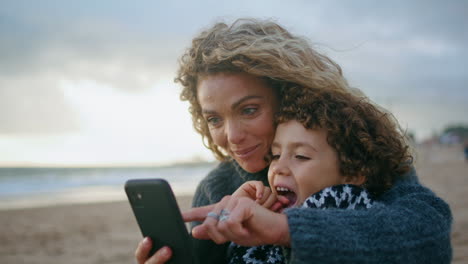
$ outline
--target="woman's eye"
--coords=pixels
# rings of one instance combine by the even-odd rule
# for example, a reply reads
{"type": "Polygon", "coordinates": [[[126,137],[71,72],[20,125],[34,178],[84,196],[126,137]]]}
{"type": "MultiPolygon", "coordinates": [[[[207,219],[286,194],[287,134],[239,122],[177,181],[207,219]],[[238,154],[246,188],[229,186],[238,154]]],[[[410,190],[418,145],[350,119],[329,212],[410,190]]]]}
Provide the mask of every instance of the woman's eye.
{"type": "Polygon", "coordinates": [[[220,118],[218,117],[209,117],[206,119],[208,124],[212,126],[215,126],[219,124],[220,122],[220,118]]]}
{"type": "Polygon", "coordinates": [[[295,158],[301,160],[310,160],[310,158],[306,156],[302,155],[296,155],[295,158]]]}
{"type": "Polygon", "coordinates": [[[242,111],[242,114],[249,115],[251,115],[257,112],[257,108],[253,107],[246,107],[248,108],[244,108],[242,111]]]}

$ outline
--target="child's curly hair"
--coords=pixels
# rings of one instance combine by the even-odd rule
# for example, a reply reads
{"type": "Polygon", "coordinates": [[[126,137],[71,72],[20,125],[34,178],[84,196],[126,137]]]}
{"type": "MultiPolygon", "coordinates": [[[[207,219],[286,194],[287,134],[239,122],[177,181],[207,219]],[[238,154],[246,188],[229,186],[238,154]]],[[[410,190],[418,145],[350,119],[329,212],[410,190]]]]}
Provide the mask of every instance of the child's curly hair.
{"type": "Polygon", "coordinates": [[[367,177],[364,185],[373,195],[378,196],[392,186],[396,180],[411,169],[413,159],[406,141],[405,133],[401,129],[393,116],[370,102],[368,98],[352,94],[345,90],[323,89],[304,89],[298,86],[291,86],[281,90],[282,99],[280,109],[276,116],[276,123],[280,124],[291,120],[295,120],[303,124],[305,128],[312,129],[321,128],[327,130],[327,142],[337,153],[339,164],[340,174],[352,177],[360,175],[367,177]]]}

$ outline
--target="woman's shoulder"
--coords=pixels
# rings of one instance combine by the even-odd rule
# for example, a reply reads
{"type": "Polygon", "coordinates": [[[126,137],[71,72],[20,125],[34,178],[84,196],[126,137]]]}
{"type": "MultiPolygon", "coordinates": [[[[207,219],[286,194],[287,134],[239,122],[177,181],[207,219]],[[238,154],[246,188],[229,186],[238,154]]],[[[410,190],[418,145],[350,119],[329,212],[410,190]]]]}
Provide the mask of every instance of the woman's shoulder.
{"type": "Polygon", "coordinates": [[[410,171],[398,179],[389,190],[388,190],[379,197],[378,200],[384,200],[382,201],[389,200],[398,199],[404,196],[417,193],[423,193],[434,194],[431,190],[423,186],[420,182],[415,169],[414,166],[410,171]]]}
{"type": "Polygon", "coordinates": [[[218,166],[208,173],[208,174],[198,185],[197,189],[195,193],[194,201],[193,206],[199,206],[209,204],[217,202],[226,195],[230,194],[237,189],[237,187],[241,184],[241,180],[237,173],[235,168],[231,161],[223,161],[218,164],[218,166]]]}
{"type": "Polygon", "coordinates": [[[227,177],[231,175],[235,172],[235,167],[233,163],[233,161],[227,160],[229,161],[225,161],[219,162],[219,164],[212,170],[211,170],[205,178],[222,177],[227,177]]]}
{"type": "Polygon", "coordinates": [[[216,186],[220,184],[224,184],[222,185],[228,184],[233,181],[237,181],[234,179],[239,178],[239,176],[234,165],[232,161],[225,161],[221,162],[212,170],[205,176],[199,184],[201,186],[208,186],[206,187],[216,186]]]}
{"type": "Polygon", "coordinates": [[[432,207],[439,213],[447,215],[451,217],[450,207],[443,199],[439,197],[430,189],[422,184],[419,180],[415,169],[413,169],[400,179],[388,190],[376,199],[387,207],[395,205],[396,206],[402,206],[411,205],[413,211],[418,210],[418,207],[425,208],[432,207]]]}
{"type": "Polygon", "coordinates": [[[266,168],[261,171],[253,173],[246,172],[235,160],[228,160],[219,163],[217,167],[212,170],[202,181],[203,184],[209,184],[215,182],[223,181],[223,182],[227,181],[240,186],[244,182],[253,180],[257,180],[264,181],[265,184],[267,184],[267,174],[268,168],[266,168]]]}

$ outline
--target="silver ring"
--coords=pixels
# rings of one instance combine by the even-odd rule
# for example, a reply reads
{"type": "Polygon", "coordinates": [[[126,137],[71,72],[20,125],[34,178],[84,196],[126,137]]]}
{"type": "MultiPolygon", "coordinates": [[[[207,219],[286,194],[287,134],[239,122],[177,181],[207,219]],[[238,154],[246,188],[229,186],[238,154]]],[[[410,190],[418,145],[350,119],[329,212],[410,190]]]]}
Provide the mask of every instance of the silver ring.
{"type": "Polygon", "coordinates": [[[219,220],[219,221],[224,222],[222,221],[227,221],[229,219],[230,211],[226,209],[222,209],[220,213],[219,220]]]}
{"type": "Polygon", "coordinates": [[[207,215],[207,217],[211,217],[217,220],[219,220],[220,216],[214,212],[209,212],[207,215]]]}

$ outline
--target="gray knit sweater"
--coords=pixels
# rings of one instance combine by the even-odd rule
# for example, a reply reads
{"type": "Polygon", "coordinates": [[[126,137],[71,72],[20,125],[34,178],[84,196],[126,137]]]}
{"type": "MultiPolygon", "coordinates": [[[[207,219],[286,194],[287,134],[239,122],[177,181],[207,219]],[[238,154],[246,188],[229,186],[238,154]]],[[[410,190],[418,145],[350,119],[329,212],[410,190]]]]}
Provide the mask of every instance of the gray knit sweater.
{"type": "MultiPolygon", "coordinates": [[[[432,192],[419,183],[414,169],[407,177],[398,181],[392,188],[377,199],[378,203],[368,210],[309,210],[302,208],[295,208],[286,211],[291,237],[291,253],[289,261],[294,264],[305,263],[450,263],[452,255],[450,240],[450,232],[452,217],[449,206],[432,192]]],[[[235,161],[221,163],[198,185],[192,205],[196,207],[218,202],[224,196],[232,193],[244,182],[248,180],[261,180],[267,185],[267,169],[255,174],[246,173],[235,161]]],[[[219,246],[209,240],[194,240],[193,244],[198,263],[202,264],[227,263],[226,255],[228,243],[219,246]]]]}

